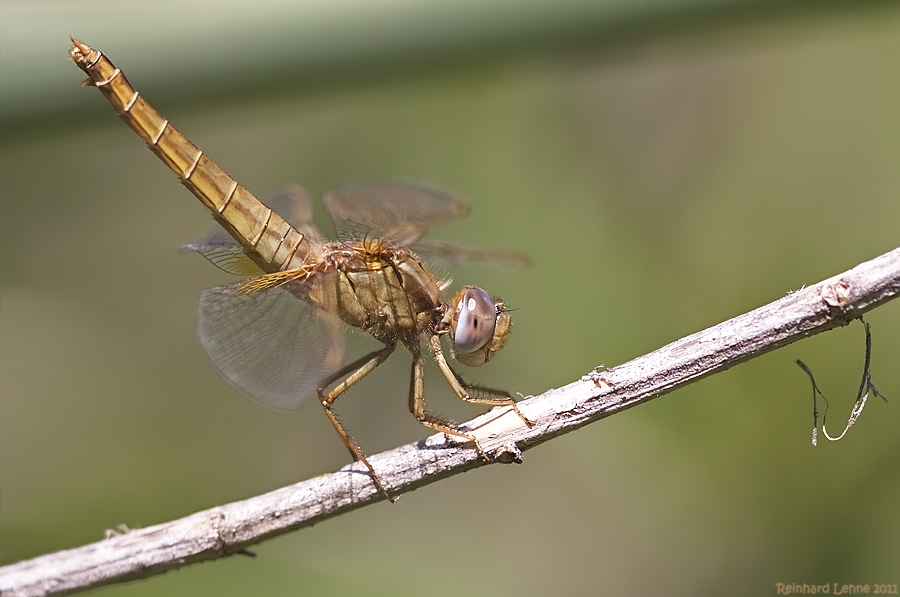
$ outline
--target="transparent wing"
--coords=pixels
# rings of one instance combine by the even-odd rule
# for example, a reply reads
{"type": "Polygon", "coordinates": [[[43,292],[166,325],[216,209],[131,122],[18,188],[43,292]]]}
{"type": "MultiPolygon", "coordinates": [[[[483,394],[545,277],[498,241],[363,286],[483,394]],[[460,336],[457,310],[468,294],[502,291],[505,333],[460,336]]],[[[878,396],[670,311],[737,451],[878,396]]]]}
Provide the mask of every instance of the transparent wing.
{"type": "MultiPolygon", "coordinates": [[[[195,242],[183,245],[181,249],[198,252],[219,268],[229,273],[243,276],[259,274],[261,270],[244,252],[240,244],[223,229],[218,225],[210,235],[195,242]]],[[[324,236],[313,222],[312,204],[303,188],[295,186],[263,197],[262,202],[282,217],[298,231],[315,240],[324,240],[324,236]]]]}
{"type": "Polygon", "coordinates": [[[530,258],[523,252],[458,246],[454,244],[431,240],[420,240],[411,245],[410,249],[420,257],[426,261],[443,265],[454,266],[470,262],[499,266],[507,266],[524,267],[531,264],[530,258]]]}
{"type": "Polygon", "coordinates": [[[199,253],[217,267],[230,274],[245,276],[259,274],[263,271],[244,253],[242,246],[238,243],[225,231],[218,227],[216,231],[204,238],[194,242],[183,245],[181,249],[187,251],[194,251],[199,253]]]}
{"type": "Polygon", "coordinates": [[[263,196],[261,201],[287,221],[293,227],[308,237],[315,240],[326,240],[326,238],[314,223],[313,218],[313,209],[311,201],[303,187],[293,186],[283,190],[263,196]]]}
{"type": "Polygon", "coordinates": [[[340,368],[344,348],[339,319],[301,300],[281,287],[254,294],[240,291],[241,283],[207,289],[200,297],[198,331],[201,342],[211,361],[228,382],[258,403],[278,409],[287,410],[295,408],[305,400],[315,395],[320,381],[340,368]]]}
{"type": "Polygon", "coordinates": [[[467,211],[467,204],[455,195],[439,189],[411,182],[385,180],[355,182],[327,192],[324,197],[325,204],[333,220],[339,240],[363,240],[369,238],[378,238],[399,246],[406,246],[420,239],[431,226],[464,215],[467,211]]]}

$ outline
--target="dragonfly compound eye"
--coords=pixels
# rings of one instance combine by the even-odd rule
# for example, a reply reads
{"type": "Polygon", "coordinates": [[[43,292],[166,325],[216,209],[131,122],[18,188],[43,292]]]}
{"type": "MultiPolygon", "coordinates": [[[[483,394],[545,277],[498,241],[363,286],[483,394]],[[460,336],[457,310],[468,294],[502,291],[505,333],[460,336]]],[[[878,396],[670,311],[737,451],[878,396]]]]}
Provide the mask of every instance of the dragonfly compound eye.
{"type": "Polygon", "coordinates": [[[452,323],[453,340],[457,351],[461,353],[470,353],[481,349],[493,337],[497,315],[497,307],[489,295],[483,289],[472,286],[466,288],[463,297],[458,301],[452,323]]]}

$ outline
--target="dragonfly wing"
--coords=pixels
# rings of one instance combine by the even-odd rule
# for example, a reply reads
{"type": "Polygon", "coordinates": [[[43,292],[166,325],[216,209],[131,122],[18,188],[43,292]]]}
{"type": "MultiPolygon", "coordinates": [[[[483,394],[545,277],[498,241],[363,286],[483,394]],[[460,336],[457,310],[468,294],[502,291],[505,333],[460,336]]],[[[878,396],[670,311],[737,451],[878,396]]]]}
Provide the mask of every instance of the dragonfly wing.
{"type": "Polygon", "coordinates": [[[456,266],[464,263],[475,262],[490,265],[524,267],[531,264],[531,260],[526,254],[516,251],[512,251],[466,247],[443,242],[425,239],[416,242],[410,247],[415,254],[427,261],[443,265],[456,266]]]}
{"type": "Polygon", "coordinates": [[[240,283],[208,289],[201,294],[199,309],[199,338],[213,364],[229,383],[260,404],[282,410],[292,409],[316,394],[320,381],[339,368],[343,357],[343,340],[338,319],[298,298],[280,287],[253,294],[242,292],[240,283]]]}
{"type": "Polygon", "coordinates": [[[315,240],[326,240],[326,238],[314,223],[312,203],[304,189],[298,186],[293,186],[281,191],[262,196],[261,201],[301,233],[315,240]]]}
{"type": "Polygon", "coordinates": [[[225,231],[218,227],[216,231],[204,238],[194,242],[183,245],[181,250],[194,251],[199,253],[217,267],[228,273],[243,276],[253,275],[263,273],[260,269],[244,252],[242,246],[238,243],[225,231]]]}
{"type": "Polygon", "coordinates": [[[442,190],[416,183],[401,181],[384,180],[355,182],[327,192],[324,197],[325,204],[333,220],[339,240],[363,240],[367,238],[378,238],[400,246],[406,246],[420,239],[431,226],[464,215],[467,211],[467,204],[457,196],[442,190]]]}
{"type": "MultiPolygon", "coordinates": [[[[215,265],[228,273],[245,276],[258,274],[262,271],[245,253],[242,246],[220,227],[216,226],[215,230],[207,236],[195,242],[183,245],[181,249],[198,252],[215,265]]],[[[264,196],[261,201],[296,229],[308,237],[317,240],[324,240],[324,236],[313,222],[312,204],[303,188],[296,186],[264,196]]]]}

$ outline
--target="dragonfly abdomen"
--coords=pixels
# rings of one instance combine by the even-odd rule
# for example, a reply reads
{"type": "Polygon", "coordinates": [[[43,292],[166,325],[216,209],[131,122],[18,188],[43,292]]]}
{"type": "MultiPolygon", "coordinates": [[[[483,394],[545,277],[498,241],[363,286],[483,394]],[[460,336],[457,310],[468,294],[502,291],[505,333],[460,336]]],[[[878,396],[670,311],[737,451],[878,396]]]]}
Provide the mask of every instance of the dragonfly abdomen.
{"type": "Polygon", "coordinates": [[[182,183],[208,208],[224,227],[247,251],[253,261],[266,272],[279,271],[291,261],[304,237],[225,172],[165,119],[132,87],[123,73],[99,51],[73,39],[74,46],[70,52],[71,57],[88,76],[84,84],[97,87],[114,107],[121,119],[145,141],[153,152],[180,178],[182,183]]]}

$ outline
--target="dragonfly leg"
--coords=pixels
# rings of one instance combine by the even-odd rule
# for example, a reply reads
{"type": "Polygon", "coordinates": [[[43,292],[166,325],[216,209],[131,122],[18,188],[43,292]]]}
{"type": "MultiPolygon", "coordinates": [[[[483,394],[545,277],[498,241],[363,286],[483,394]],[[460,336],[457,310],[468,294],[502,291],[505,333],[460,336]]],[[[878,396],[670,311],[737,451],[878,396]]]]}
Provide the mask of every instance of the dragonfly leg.
{"type": "Polygon", "coordinates": [[[342,441],[349,451],[354,460],[362,462],[369,470],[374,486],[392,503],[395,499],[386,491],[374,469],[353,439],[346,430],[333,410],[333,406],[337,399],[387,359],[394,350],[396,345],[392,344],[369,354],[343,367],[324,381],[318,392],[320,402],[342,441]],[[344,378],[336,387],[326,394],[325,389],[340,378],[344,378]]]}
{"type": "Polygon", "coordinates": [[[474,435],[467,434],[454,428],[450,422],[444,420],[425,410],[424,381],[424,361],[421,354],[413,354],[409,401],[410,410],[419,422],[428,427],[440,432],[462,438],[473,443],[480,456],[485,460],[489,460],[480,443],[474,435]]]}
{"type": "Polygon", "coordinates": [[[526,417],[519,409],[514,399],[505,391],[466,383],[449,365],[443,353],[439,335],[435,334],[431,337],[430,346],[434,355],[439,368],[458,397],[465,402],[493,406],[510,406],[523,422],[530,428],[534,426],[533,422],[526,417]],[[471,396],[467,390],[474,389],[490,396],[471,396]]]}

